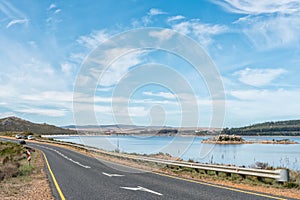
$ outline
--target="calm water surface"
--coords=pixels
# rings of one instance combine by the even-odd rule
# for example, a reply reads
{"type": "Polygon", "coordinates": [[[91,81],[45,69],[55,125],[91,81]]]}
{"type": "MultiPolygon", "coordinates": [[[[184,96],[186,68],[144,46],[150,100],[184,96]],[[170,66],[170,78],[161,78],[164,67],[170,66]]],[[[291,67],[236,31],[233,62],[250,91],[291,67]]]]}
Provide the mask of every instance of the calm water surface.
{"type": "MultiPolygon", "coordinates": [[[[285,167],[296,170],[300,170],[300,144],[290,144],[286,145],[282,144],[244,144],[226,145],[204,144],[200,142],[208,137],[205,137],[163,136],[116,136],[55,136],[54,139],[63,141],[72,142],[111,151],[118,149],[123,152],[145,154],[151,154],[161,152],[167,153],[181,158],[185,160],[192,159],[199,162],[205,163],[234,164],[239,166],[243,165],[247,167],[252,165],[257,162],[263,162],[275,167],[285,167]]],[[[300,137],[260,137],[255,136],[251,137],[242,137],[247,140],[267,140],[289,139],[300,143],[300,137]]]]}

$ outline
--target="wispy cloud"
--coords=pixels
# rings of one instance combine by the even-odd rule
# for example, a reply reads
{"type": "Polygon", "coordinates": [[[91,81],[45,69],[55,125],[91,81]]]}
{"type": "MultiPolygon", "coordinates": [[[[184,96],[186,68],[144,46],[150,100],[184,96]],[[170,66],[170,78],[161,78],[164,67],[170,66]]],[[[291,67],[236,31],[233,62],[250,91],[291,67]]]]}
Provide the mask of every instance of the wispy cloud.
{"type": "MultiPolygon", "coordinates": [[[[106,30],[97,30],[85,35],[79,36],[77,40],[76,41],[76,46],[75,51],[71,52],[67,59],[60,64],[61,70],[61,71],[67,75],[70,75],[76,71],[82,63],[88,54],[106,40],[109,39],[110,35],[106,30]]],[[[83,79],[84,82],[87,81],[88,77],[79,77],[83,79]]]]}
{"type": "Polygon", "coordinates": [[[28,17],[22,12],[17,8],[9,2],[5,0],[1,1],[0,2],[0,12],[2,12],[6,17],[7,18],[3,21],[6,21],[6,28],[10,28],[10,27],[15,25],[18,24],[23,24],[27,25],[29,21],[28,17]]]}
{"type": "Polygon", "coordinates": [[[264,0],[256,1],[248,0],[214,0],[212,1],[220,5],[230,12],[246,14],[251,14],[253,15],[265,13],[265,14],[276,13],[282,13],[289,14],[293,13],[298,12],[300,11],[300,2],[297,0],[274,1],[264,0]]]}
{"type": "Polygon", "coordinates": [[[177,31],[183,34],[189,35],[195,37],[202,45],[207,46],[212,42],[212,37],[219,34],[226,32],[228,29],[225,25],[213,24],[202,23],[200,20],[196,19],[191,19],[193,20],[189,20],[182,22],[176,23],[172,25],[172,28],[177,31]]]}
{"type": "Polygon", "coordinates": [[[16,113],[12,112],[3,112],[5,113],[0,113],[0,118],[11,117],[12,116],[16,116],[16,113]]]}
{"type": "Polygon", "coordinates": [[[61,64],[61,71],[66,74],[69,75],[73,72],[76,66],[74,66],[74,64],[70,62],[65,62],[61,64]]]}
{"type": "Polygon", "coordinates": [[[240,19],[237,23],[242,26],[242,31],[258,49],[266,50],[276,48],[285,47],[289,47],[294,46],[294,44],[300,42],[299,36],[300,28],[300,13],[292,15],[279,15],[264,17],[266,16],[254,16],[250,17],[250,16],[240,19]]]}
{"type": "Polygon", "coordinates": [[[168,29],[164,29],[160,31],[153,31],[148,34],[152,37],[158,38],[160,41],[164,41],[169,39],[174,35],[174,31],[172,31],[168,29]]]}
{"type": "Polygon", "coordinates": [[[57,7],[56,4],[50,4],[48,8],[48,10],[49,10],[53,9],[57,7]]]}
{"type": "Polygon", "coordinates": [[[12,20],[7,24],[6,28],[10,28],[10,27],[15,25],[18,24],[23,24],[27,25],[28,23],[28,19],[23,19],[19,20],[12,20]]]}
{"type": "Polygon", "coordinates": [[[18,9],[9,2],[5,0],[2,0],[0,3],[0,11],[5,14],[5,15],[11,19],[15,18],[20,19],[20,18],[22,19],[27,18],[25,14],[18,9]]]}
{"type": "MultiPolygon", "coordinates": [[[[110,65],[108,69],[103,73],[99,83],[102,86],[111,86],[117,83],[121,78],[125,76],[129,69],[130,68],[136,65],[143,63],[144,59],[144,57],[147,53],[149,51],[142,50],[140,51],[132,52],[132,53],[124,55],[120,57],[114,62],[110,65]]],[[[112,50],[114,51],[108,52],[106,53],[109,54],[105,57],[110,58],[114,55],[115,55],[119,56],[123,54],[117,52],[121,52],[125,51],[123,49],[119,51],[116,49],[112,50]]],[[[95,69],[96,71],[100,69],[95,69]]]]}
{"type": "Polygon", "coordinates": [[[214,0],[213,2],[223,7],[229,12],[236,13],[247,14],[247,17],[243,16],[234,23],[240,25],[244,34],[248,37],[255,47],[261,50],[267,50],[277,48],[285,47],[289,47],[294,45],[294,43],[299,43],[300,19],[300,2],[297,0],[275,1],[261,0],[263,1],[239,0],[214,0]]]}
{"type": "Polygon", "coordinates": [[[61,117],[66,115],[66,111],[57,109],[53,109],[39,108],[34,108],[30,107],[32,108],[28,108],[18,109],[17,112],[19,112],[29,114],[35,114],[44,116],[57,117],[61,117]]]}
{"type": "Polygon", "coordinates": [[[56,9],[54,12],[54,14],[60,13],[61,11],[61,9],[56,9]]]}
{"type": "Polygon", "coordinates": [[[87,35],[81,36],[77,39],[78,44],[81,45],[89,50],[89,51],[95,48],[100,44],[106,40],[110,37],[110,34],[105,30],[97,30],[99,31],[94,31],[87,35]]]}
{"type": "Polygon", "coordinates": [[[258,86],[256,87],[267,85],[271,83],[274,80],[283,74],[287,72],[286,71],[285,69],[256,69],[246,68],[246,69],[235,72],[234,75],[238,76],[238,80],[245,84],[253,86],[258,86]]]}
{"type": "Polygon", "coordinates": [[[185,19],[185,17],[181,15],[176,15],[178,16],[173,16],[168,18],[167,21],[168,22],[177,21],[178,20],[185,19]]]}
{"type": "Polygon", "coordinates": [[[132,24],[134,27],[143,26],[147,26],[152,23],[153,16],[154,17],[158,15],[163,15],[167,14],[167,13],[159,9],[153,8],[151,8],[147,14],[143,17],[140,19],[134,19],[132,24]]]}
{"type": "Polygon", "coordinates": [[[151,8],[148,13],[149,16],[159,15],[163,14],[167,14],[167,13],[159,9],[153,8],[151,8]]]}
{"type": "Polygon", "coordinates": [[[59,14],[60,13],[62,12],[62,8],[61,10],[56,4],[50,4],[48,8],[47,9],[48,12],[47,13],[48,16],[45,21],[46,21],[46,26],[47,24],[48,28],[51,32],[56,31],[57,31],[57,28],[58,24],[62,23],[63,19],[63,18],[60,17],[59,14]]]}
{"type": "MultiPolygon", "coordinates": [[[[48,109],[50,104],[57,107],[61,106],[59,109],[65,110],[66,106],[65,101],[53,101],[60,96],[57,93],[43,94],[44,91],[61,91],[66,89],[68,83],[62,73],[57,73],[57,70],[50,64],[49,60],[44,60],[42,56],[35,49],[30,47],[31,45],[26,42],[22,44],[1,35],[0,38],[1,43],[0,50],[1,67],[0,84],[0,93],[2,102],[6,103],[5,109],[15,113],[23,111],[28,111],[25,113],[29,113],[28,109],[24,108],[25,104],[28,108],[40,106],[48,109]],[[50,101],[51,95],[53,102],[50,101]],[[43,96],[35,96],[38,94],[43,96]],[[31,99],[35,97],[35,100],[31,99]]],[[[37,110],[31,111],[37,113],[37,110]]]]}
{"type": "Polygon", "coordinates": [[[166,92],[161,92],[155,93],[148,91],[150,92],[143,92],[144,95],[149,96],[160,97],[168,99],[175,99],[176,97],[174,94],[166,92]]]}
{"type": "Polygon", "coordinates": [[[277,119],[287,119],[292,118],[299,117],[299,113],[300,105],[298,102],[300,101],[300,90],[286,90],[282,89],[272,90],[262,90],[256,89],[254,90],[238,90],[232,91],[229,93],[237,99],[235,100],[227,100],[226,103],[229,116],[230,115],[240,119],[240,123],[248,124],[257,122],[266,121],[277,119]]]}
{"type": "Polygon", "coordinates": [[[73,100],[73,92],[63,91],[64,92],[54,91],[45,91],[37,94],[25,94],[20,96],[21,99],[24,100],[38,102],[53,102],[58,103],[62,102],[63,103],[68,102],[72,102],[73,100]]]}

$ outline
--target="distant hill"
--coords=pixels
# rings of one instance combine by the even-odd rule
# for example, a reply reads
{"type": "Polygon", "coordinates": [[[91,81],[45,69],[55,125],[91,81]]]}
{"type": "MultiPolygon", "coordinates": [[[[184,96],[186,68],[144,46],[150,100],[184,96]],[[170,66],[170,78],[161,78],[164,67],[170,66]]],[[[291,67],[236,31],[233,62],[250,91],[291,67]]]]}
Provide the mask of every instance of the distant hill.
{"type": "Polygon", "coordinates": [[[268,122],[256,124],[248,126],[237,128],[226,128],[222,130],[222,133],[226,134],[245,135],[272,135],[293,136],[299,136],[300,134],[300,120],[288,120],[286,121],[268,122]]]}
{"type": "Polygon", "coordinates": [[[40,124],[34,123],[15,117],[9,117],[1,119],[0,120],[0,132],[5,132],[9,131],[18,132],[31,132],[33,133],[42,135],[43,134],[50,134],[48,135],[55,134],[77,134],[77,132],[73,130],[66,129],[47,124],[46,123],[40,124]]]}
{"type": "Polygon", "coordinates": [[[167,128],[171,128],[172,127],[163,126],[165,127],[157,126],[139,126],[135,125],[117,124],[112,124],[110,125],[78,125],[80,126],[72,125],[62,126],[62,128],[76,129],[146,129],[144,128],[153,129],[167,128]]]}

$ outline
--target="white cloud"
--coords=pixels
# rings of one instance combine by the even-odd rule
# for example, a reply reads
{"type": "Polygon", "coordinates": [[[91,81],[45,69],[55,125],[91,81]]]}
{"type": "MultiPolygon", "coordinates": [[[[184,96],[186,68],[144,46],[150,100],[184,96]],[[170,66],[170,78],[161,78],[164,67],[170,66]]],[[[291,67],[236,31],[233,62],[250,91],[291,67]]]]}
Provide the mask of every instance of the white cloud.
{"type": "Polygon", "coordinates": [[[275,1],[263,0],[259,1],[243,0],[217,0],[212,1],[220,5],[230,12],[237,13],[247,14],[249,16],[242,17],[233,23],[240,25],[243,33],[248,37],[255,47],[261,50],[266,50],[275,48],[288,47],[300,42],[299,34],[300,30],[300,1],[298,0],[275,1]]]}
{"type": "Polygon", "coordinates": [[[35,114],[44,116],[57,117],[61,117],[66,115],[66,111],[65,110],[53,109],[37,108],[25,108],[21,109],[18,109],[17,112],[19,112],[29,114],[35,114]]]}
{"type": "Polygon", "coordinates": [[[185,19],[185,17],[181,15],[176,15],[178,16],[173,16],[168,18],[167,21],[168,22],[177,21],[178,20],[185,19]]]}
{"type": "Polygon", "coordinates": [[[149,96],[160,97],[168,99],[176,99],[176,96],[174,94],[167,92],[160,92],[156,93],[150,92],[143,92],[143,94],[149,96]]]}
{"type": "Polygon", "coordinates": [[[88,35],[86,36],[81,36],[77,41],[78,43],[89,50],[95,49],[97,46],[106,40],[110,37],[106,30],[101,30],[99,31],[94,31],[88,35]]]}
{"type": "Polygon", "coordinates": [[[149,33],[150,36],[158,38],[161,42],[162,41],[168,40],[175,34],[174,31],[172,31],[168,29],[164,29],[160,31],[153,31],[149,33]]]}
{"type": "MultiPolygon", "coordinates": [[[[120,50],[121,49],[113,49],[113,51],[107,52],[107,54],[105,57],[109,59],[113,57],[114,58],[120,56],[122,57],[120,57],[111,64],[105,72],[101,72],[102,77],[99,81],[99,85],[104,86],[111,86],[117,83],[122,77],[126,75],[130,67],[143,63],[144,58],[143,58],[147,53],[149,51],[142,50],[129,53],[125,55],[121,56],[120,52],[124,52],[124,49],[120,50]]],[[[96,70],[95,72],[102,69],[98,69],[91,68],[91,70],[96,70]]],[[[92,73],[95,74],[100,74],[98,73],[92,73]]]]}
{"type": "Polygon", "coordinates": [[[1,1],[0,2],[0,11],[5,14],[8,18],[12,19],[16,19],[16,18],[18,19],[23,18],[23,19],[27,18],[24,13],[21,12],[21,11],[11,4],[10,3],[9,1],[3,0],[1,1]]]}
{"type": "Polygon", "coordinates": [[[129,102],[134,104],[155,105],[153,104],[164,105],[178,105],[178,102],[170,100],[162,100],[146,99],[130,99],[130,101],[129,102]]]}
{"type": "Polygon", "coordinates": [[[153,9],[150,9],[148,13],[140,19],[133,19],[132,23],[131,23],[134,28],[144,26],[150,25],[148,24],[152,23],[152,19],[154,16],[167,14],[167,13],[161,10],[155,8],[151,8],[153,9]]]}
{"type": "Polygon", "coordinates": [[[173,25],[172,28],[177,31],[183,34],[187,35],[191,33],[192,32],[191,27],[192,26],[190,22],[186,21],[184,22],[183,22],[173,25]]]}
{"type": "Polygon", "coordinates": [[[70,60],[75,63],[81,64],[84,59],[86,58],[87,54],[82,52],[78,52],[80,53],[71,53],[69,57],[70,60]]]}
{"type": "Polygon", "coordinates": [[[112,90],[114,88],[112,87],[105,87],[101,86],[103,87],[97,87],[97,91],[102,92],[107,92],[112,90]]]}
{"type": "Polygon", "coordinates": [[[48,8],[48,10],[50,10],[57,7],[55,4],[50,4],[48,8]]]}
{"type": "Polygon", "coordinates": [[[258,1],[248,0],[214,0],[212,1],[220,5],[230,12],[255,15],[265,13],[263,14],[278,13],[290,14],[292,13],[299,12],[300,10],[300,1],[298,0],[290,0],[278,1],[262,0],[258,1]]]}
{"type": "Polygon", "coordinates": [[[20,99],[29,101],[33,101],[38,102],[36,101],[42,102],[46,102],[48,103],[53,102],[57,103],[64,102],[62,103],[68,102],[72,102],[73,100],[73,92],[63,91],[64,92],[54,91],[44,91],[46,92],[41,92],[37,94],[35,93],[29,94],[25,94],[20,96],[20,99]]]}
{"type": "Polygon", "coordinates": [[[16,116],[16,113],[12,112],[3,112],[5,113],[0,113],[0,118],[4,118],[9,117],[16,116]]]}
{"type": "Polygon", "coordinates": [[[149,11],[148,15],[151,16],[164,14],[168,14],[167,13],[161,10],[155,8],[151,8],[149,11]]]}
{"type": "Polygon", "coordinates": [[[7,24],[6,28],[10,28],[10,27],[15,25],[18,24],[23,24],[27,25],[28,23],[28,19],[24,19],[18,20],[14,19],[16,20],[12,20],[7,24]]]}
{"type": "MultiPolygon", "coordinates": [[[[226,102],[228,114],[230,119],[237,119],[241,122],[248,124],[252,122],[266,121],[270,120],[279,119],[287,119],[291,118],[300,117],[299,113],[300,107],[299,101],[300,101],[300,90],[289,90],[279,89],[277,90],[237,90],[228,92],[237,99],[235,100],[227,100],[226,102]]],[[[231,123],[235,123],[232,120],[231,123]]]]}
{"type": "Polygon", "coordinates": [[[235,72],[234,75],[238,76],[239,81],[248,85],[255,86],[262,86],[270,84],[273,80],[277,78],[281,75],[287,72],[283,69],[254,69],[246,68],[246,69],[235,72]]]}
{"type": "Polygon", "coordinates": [[[120,113],[126,116],[129,115],[129,116],[134,117],[140,117],[145,116],[149,113],[148,112],[144,107],[140,107],[136,106],[134,107],[128,107],[128,113],[127,115],[127,111],[126,113],[127,109],[126,111],[125,109],[123,113],[120,113]]]}
{"type": "MultiPolygon", "coordinates": [[[[59,109],[63,109],[71,107],[66,102],[56,100],[61,97],[56,93],[51,93],[45,94],[44,91],[62,91],[66,89],[68,84],[63,74],[58,71],[47,61],[43,59],[43,56],[26,42],[23,44],[1,35],[0,38],[0,60],[2,61],[0,67],[1,71],[0,78],[0,90],[1,102],[5,102],[4,108],[10,112],[14,112],[15,113],[23,111],[28,111],[28,108],[37,106],[42,107],[49,107],[49,105],[55,106],[59,109]]],[[[34,110],[29,112],[33,113],[34,111],[38,111],[34,110]]],[[[55,114],[50,114],[51,115],[57,115],[55,114]]]]}
{"type": "Polygon", "coordinates": [[[62,72],[68,75],[71,74],[72,70],[73,72],[74,66],[73,64],[69,62],[66,62],[61,64],[61,68],[62,72]]]}
{"type": "Polygon", "coordinates": [[[295,14],[293,15],[289,15],[285,16],[285,15],[262,17],[264,16],[255,16],[251,17],[249,16],[241,19],[236,22],[242,26],[243,32],[257,48],[262,49],[269,49],[283,47],[294,46],[295,44],[300,42],[299,31],[300,33],[300,14],[295,14]]]}
{"type": "Polygon", "coordinates": [[[56,9],[54,12],[54,14],[60,13],[61,11],[61,9],[56,9]]]}
{"type": "Polygon", "coordinates": [[[190,35],[196,38],[202,45],[207,46],[212,42],[212,37],[216,35],[218,35],[227,31],[227,27],[223,25],[213,24],[202,23],[198,20],[196,19],[192,19],[194,20],[190,20],[178,23],[172,25],[172,29],[173,29],[181,33],[186,35],[190,35]]]}

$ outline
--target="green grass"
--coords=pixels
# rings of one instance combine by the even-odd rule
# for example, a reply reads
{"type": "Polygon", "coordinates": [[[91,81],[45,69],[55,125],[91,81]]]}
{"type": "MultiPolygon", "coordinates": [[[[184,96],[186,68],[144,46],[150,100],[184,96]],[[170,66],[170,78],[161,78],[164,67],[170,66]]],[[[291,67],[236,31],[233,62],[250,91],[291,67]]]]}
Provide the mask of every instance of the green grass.
{"type": "MultiPolygon", "coordinates": [[[[14,177],[19,177],[26,176],[30,175],[34,168],[34,166],[30,165],[29,167],[26,157],[25,153],[26,149],[21,145],[15,143],[7,142],[0,142],[0,181],[14,177]]],[[[32,158],[36,155],[32,154],[32,158]]]]}
{"type": "Polygon", "coordinates": [[[32,164],[30,165],[29,166],[27,161],[25,162],[24,162],[20,165],[19,169],[18,176],[27,176],[31,174],[34,169],[34,166],[32,164]]]}

